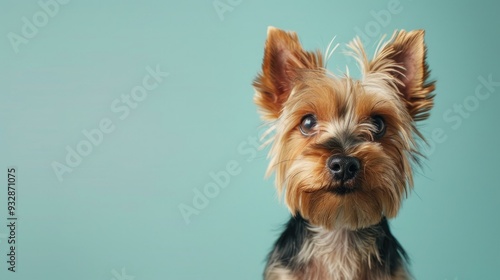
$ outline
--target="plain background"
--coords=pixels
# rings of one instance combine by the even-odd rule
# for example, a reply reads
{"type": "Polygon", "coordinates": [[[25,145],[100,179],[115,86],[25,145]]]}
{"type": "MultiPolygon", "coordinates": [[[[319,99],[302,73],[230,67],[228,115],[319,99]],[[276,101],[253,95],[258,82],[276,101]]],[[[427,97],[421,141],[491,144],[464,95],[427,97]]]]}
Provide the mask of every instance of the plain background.
{"type": "Polygon", "coordinates": [[[500,86],[481,87],[481,78],[500,81],[499,62],[500,36],[498,14],[500,6],[494,1],[224,1],[214,1],[224,12],[218,14],[213,1],[84,1],[70,0],[15,52],[8,36],[10,32],[21,35],[25,16],[29,21],[43,9],[36,1],[1,1],[0,6],[0,168],[0,279],[144,280],[171,279],[260,279],[266,255],[288,216],[287,209],[276,196],[272,179],[264,179],[267,150],[257,151],[250,142],[258,135],[262,125],[253,103],[251,82],[260,69],[267,26],[297,31],[305,48],[323,50],[334,36],[341,45],[329,63],[329,69],[337,73],[347,65],[355,72],[356,65],[342,54],[345,44],[357,35],[363,36],[370,54],[383,34],[391,34],[396,29],[425,29],[432,78],[437,80],[436,105],[429,120],[420,125],[432,146],[423,152],[429,157],[416,173],[415,190],[405,202],[399,216],[391,222],[393,231],[412,257],[412,269],[417,279],[497,279],[500,262],[500,175],[498,161],[500,86]],[[103,118],[109,118],[116,127],[60,182],[51,166],[55,162],[64,163],[68,146],[74,149],[85,137],[81,131],[95,129],[103,118]],[[10,166],[18,167],[17,273],[7,272],[6,170],[10,166]],[[110,108],[111,104],[141,84],[148,68],[158,67],[170,75],[122,120],[110,108]],[[210,174],[226,170],[228,164],[237,165],[237,173],[186,223],[179,209],[181,205],[192,205],[195,194],[214,181],[210,174]],[[479,94],[490,95],[479,100],[475,95],[479,85],[479,94]]]}

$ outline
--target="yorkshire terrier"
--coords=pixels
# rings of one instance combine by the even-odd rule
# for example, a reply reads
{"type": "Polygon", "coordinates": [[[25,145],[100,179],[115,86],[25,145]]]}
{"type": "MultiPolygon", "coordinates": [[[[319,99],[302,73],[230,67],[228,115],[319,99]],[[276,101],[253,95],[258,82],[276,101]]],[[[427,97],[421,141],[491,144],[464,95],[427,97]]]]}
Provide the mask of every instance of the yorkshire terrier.
{"type": "Polygon", "coordinates": [[[404,198],[413,187],[412,163],[418,162],[420,155],[417,140],[424,137],[417,129],[417,122],[427,119],[433,104],[434,82],[428,80],[429,74],[423,30],[407,31],[396,31],[389,40],[381,40],[373,58],[369,59],[358,37],[348,44],[349,53],[358,62],[362,77],[357,81],[347,73],[337,76],[327,71],[321,51],[304,51],[296,34],[271,27],[268,30],[261,73],[254,79],[255,99],[263,119],[269,124],[270,162],[267,174],[275,173],[277,191],[283,196],[292,216],[269,255],[264,275],[265,280],[294,280],[335,279],[352,280],[383,279],[411,279],[406,252],[390,231],[387,219],[395,217],[404,198]]]}

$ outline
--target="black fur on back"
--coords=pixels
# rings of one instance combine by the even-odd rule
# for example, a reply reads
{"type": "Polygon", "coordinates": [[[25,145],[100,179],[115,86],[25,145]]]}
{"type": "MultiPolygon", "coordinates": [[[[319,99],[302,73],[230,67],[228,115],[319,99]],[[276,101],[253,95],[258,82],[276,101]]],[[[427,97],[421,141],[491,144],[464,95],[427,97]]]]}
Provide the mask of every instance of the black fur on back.
{"type": "Polygon", "coordinates": [[[285,226],[285,229],[276,242],[275,242],[273,250],[269,253],[268,258],[268,265],[272,262],[278,262],[287,267],[296,267],[300,264],[294,263],[294,258],[300,251],[305,241],[309,238],[311,233],[308,228],[309,224],[300,214],[295,214],[297,215],[291,217],[291,218],[285,226]]]}
{"type": "Polygon", "coordinates": [[[386,271],[390,272],[392,274],[401,266],[409,263],[409,258],[405,250],[397,240],[391,233],[387,219],[384,217],[380,223],[376,226],[380,227],[381,234],[377,240],[377,245],[379,252],[381,258],[386,271]]]}

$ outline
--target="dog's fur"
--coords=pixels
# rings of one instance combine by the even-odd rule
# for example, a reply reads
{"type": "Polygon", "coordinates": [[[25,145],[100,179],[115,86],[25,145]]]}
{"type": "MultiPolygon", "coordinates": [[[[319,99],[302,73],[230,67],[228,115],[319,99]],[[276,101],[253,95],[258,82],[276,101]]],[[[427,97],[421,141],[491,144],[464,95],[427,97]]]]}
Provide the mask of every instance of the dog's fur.
{"type": "Polygon", "coordinates": [[[256,103],[270,128],[271,158],[268,173],[275,173],[278,192],[284,194],[285,202],[293,215],[269,256],[265,276],[267,280],[338,279],[409,279],[406,253],[390,232],[386,218],[392,218],[397,215],[402,200],[413,186],[411,162],[419,159],[416,138],[423,137],[417,129],[416,122],[426,119],[433,104],[434,83],[427,81],[429,75],[423,31],[396,31],[392,37],[379,45],[373,58],[369,60],[359,39],[355,39],[348,45],[362,72],[362,79],[355,80],[347,73],[339,78],[325,69],[323,57],[319,51],[311,52],[303,50],[296,34],[269,27],[262,70],[254,82],[256,103]],[[331,160],[341,158],[341,174],[331,160]]]}

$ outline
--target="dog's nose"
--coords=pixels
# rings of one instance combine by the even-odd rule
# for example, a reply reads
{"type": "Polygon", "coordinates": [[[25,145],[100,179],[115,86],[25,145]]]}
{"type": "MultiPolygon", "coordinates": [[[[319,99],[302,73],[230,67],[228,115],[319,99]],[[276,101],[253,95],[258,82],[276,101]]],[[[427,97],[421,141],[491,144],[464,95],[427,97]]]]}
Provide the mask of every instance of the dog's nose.
{"type": "Polygon", "coordinates": [[[346,181],[354,178],[358,172],[360,168],[360,162],[357,158],[353,157],[345,156],[332,156],[328,161],[328,167],[333,175],[335,179],[340,180],[346,181]]]}

